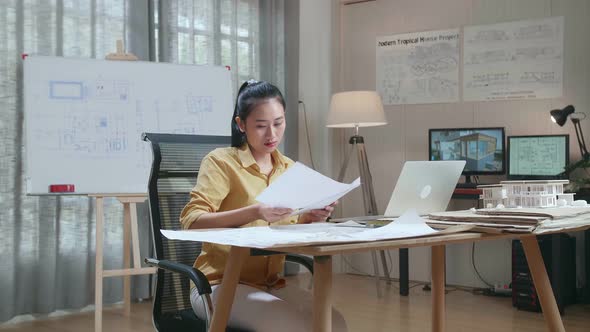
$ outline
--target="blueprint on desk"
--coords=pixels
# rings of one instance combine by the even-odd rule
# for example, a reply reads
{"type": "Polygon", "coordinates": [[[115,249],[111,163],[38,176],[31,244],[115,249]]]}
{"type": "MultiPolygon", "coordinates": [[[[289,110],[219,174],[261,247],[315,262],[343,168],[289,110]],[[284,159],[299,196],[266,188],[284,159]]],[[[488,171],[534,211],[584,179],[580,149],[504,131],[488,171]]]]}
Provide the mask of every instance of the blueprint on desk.
{"type": "Polygon", "coordinates": [[[387,240],[432,235],[439,233],[427,225],[423,219],[414,211],[410,210],[390,224],[377,228],[367,228],[355,223],[342,224],[322,223],[311,224],[253,227],[226,229],[191,230],[179,231],[161,230],[162,234],[169,239],[204,242],[254,248],[267,248],[297,246],[317,244],[325,244],[387,240]]]}

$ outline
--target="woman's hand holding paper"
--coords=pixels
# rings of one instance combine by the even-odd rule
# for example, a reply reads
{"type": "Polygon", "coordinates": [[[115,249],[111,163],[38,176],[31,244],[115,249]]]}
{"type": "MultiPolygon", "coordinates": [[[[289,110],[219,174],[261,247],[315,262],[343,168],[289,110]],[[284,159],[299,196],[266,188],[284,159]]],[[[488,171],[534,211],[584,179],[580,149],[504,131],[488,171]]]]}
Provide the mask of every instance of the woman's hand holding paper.
{"type": "Polygon", "coordinates": [[[339,203],[336,201],[331,204],[327,206],[322,209],[317,209],[311,210],[301,215],[300,215],[298,223],[304,223],[321,222],[326,221],[327,218],[331,216],[331,214],[334,210],[334,207],[339,203]]]}
{"type": "Polygon", "coordinates": [[[274,207],[264,204],[260,203],[256,205],[259,218],[257,219],[261,219],[268,222],[269,224],[289,217],[293,210],[289,208],[274,207]]]}

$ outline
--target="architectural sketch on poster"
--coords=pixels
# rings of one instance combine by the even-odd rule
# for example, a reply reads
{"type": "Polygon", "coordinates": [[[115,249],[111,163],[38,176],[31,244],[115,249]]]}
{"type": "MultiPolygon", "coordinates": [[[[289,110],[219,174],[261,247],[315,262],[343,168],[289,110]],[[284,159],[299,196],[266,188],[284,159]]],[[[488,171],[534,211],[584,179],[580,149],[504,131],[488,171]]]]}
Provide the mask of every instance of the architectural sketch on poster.
{"type": "Polygon", "coordinates": [[[463,96],[466,101],[506,100],[520,99],[553,98],[562,96],[563,76],[563,37],[564,17],[552,17],[547,18],[495,24],[490,25],[470,26],[464,28],[463,49],[464,53],[463,60],[464,71],[463,84],[463,96]]]}
{"type": "Polygon", "coordinates": [[[376,87],[382,98],[384,105],[456,102],[459,100],[458,90],[459,86],[459,28],[450,30],[430,31],[411,33],[380,37],[376,38],[376,87]]]}

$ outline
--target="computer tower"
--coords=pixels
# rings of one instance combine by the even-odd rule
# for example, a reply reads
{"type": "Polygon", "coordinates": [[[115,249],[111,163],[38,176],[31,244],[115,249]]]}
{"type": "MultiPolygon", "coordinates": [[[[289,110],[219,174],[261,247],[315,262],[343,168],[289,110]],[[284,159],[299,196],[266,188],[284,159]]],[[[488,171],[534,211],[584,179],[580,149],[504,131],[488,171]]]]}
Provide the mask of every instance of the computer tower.
{"type": "MultiPolygon", "coordinates": [[[[562,313],[565,306],[576,302],[575,238],[565,234],[557,234],[555,235],[546,235],[538,237],[539,246],[558,306],[560,313],[562,313]]],[[[523,310],[541,312],[540,304],[528,265],[522,245],[519,239],[512,242],[512,297],[513,305],[519,309],[523,310]]]]}

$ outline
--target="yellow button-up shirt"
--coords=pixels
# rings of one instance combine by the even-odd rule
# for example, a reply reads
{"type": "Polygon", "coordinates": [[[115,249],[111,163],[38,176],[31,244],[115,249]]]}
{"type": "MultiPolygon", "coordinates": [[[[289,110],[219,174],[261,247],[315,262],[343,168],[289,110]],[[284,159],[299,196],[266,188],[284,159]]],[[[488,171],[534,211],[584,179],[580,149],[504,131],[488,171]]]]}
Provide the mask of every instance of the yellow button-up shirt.
{"type": "MultiPolygon", "coordinates": [[[[181,213],[180,220],[184,228],[188,229],[192,223],[197,221],[202,214],[227,211],[245,207],[256,203],[255,198],[273,181],[283,173],[293,164],[292,160],[286,157],[276,150],[271,154],[273,165],[273,169],[268,176],[262,173],[247,144],[239,148],[232,147],[215,149],[202,160],[196,185],[191,192],[191,199],[181,213]]],[[[279,277],[284,265],[284,255],[274,255],[270,256],[248,256],[242,267],[239,282],[259,288],[282,288],[285,284],[285,280],[279,277]]],[[[230,247],[225,245],[221,245],[203,242],[202,249],[193,266],[203,272],[212,285],[219,284],[222,279],[230,247]]],[[[255,220],[241,227],[262,226],[269,225],[265,220],[255,220]]],[[[297,223],[297,216],[279,221],[280,224],[297,223]]]]}

